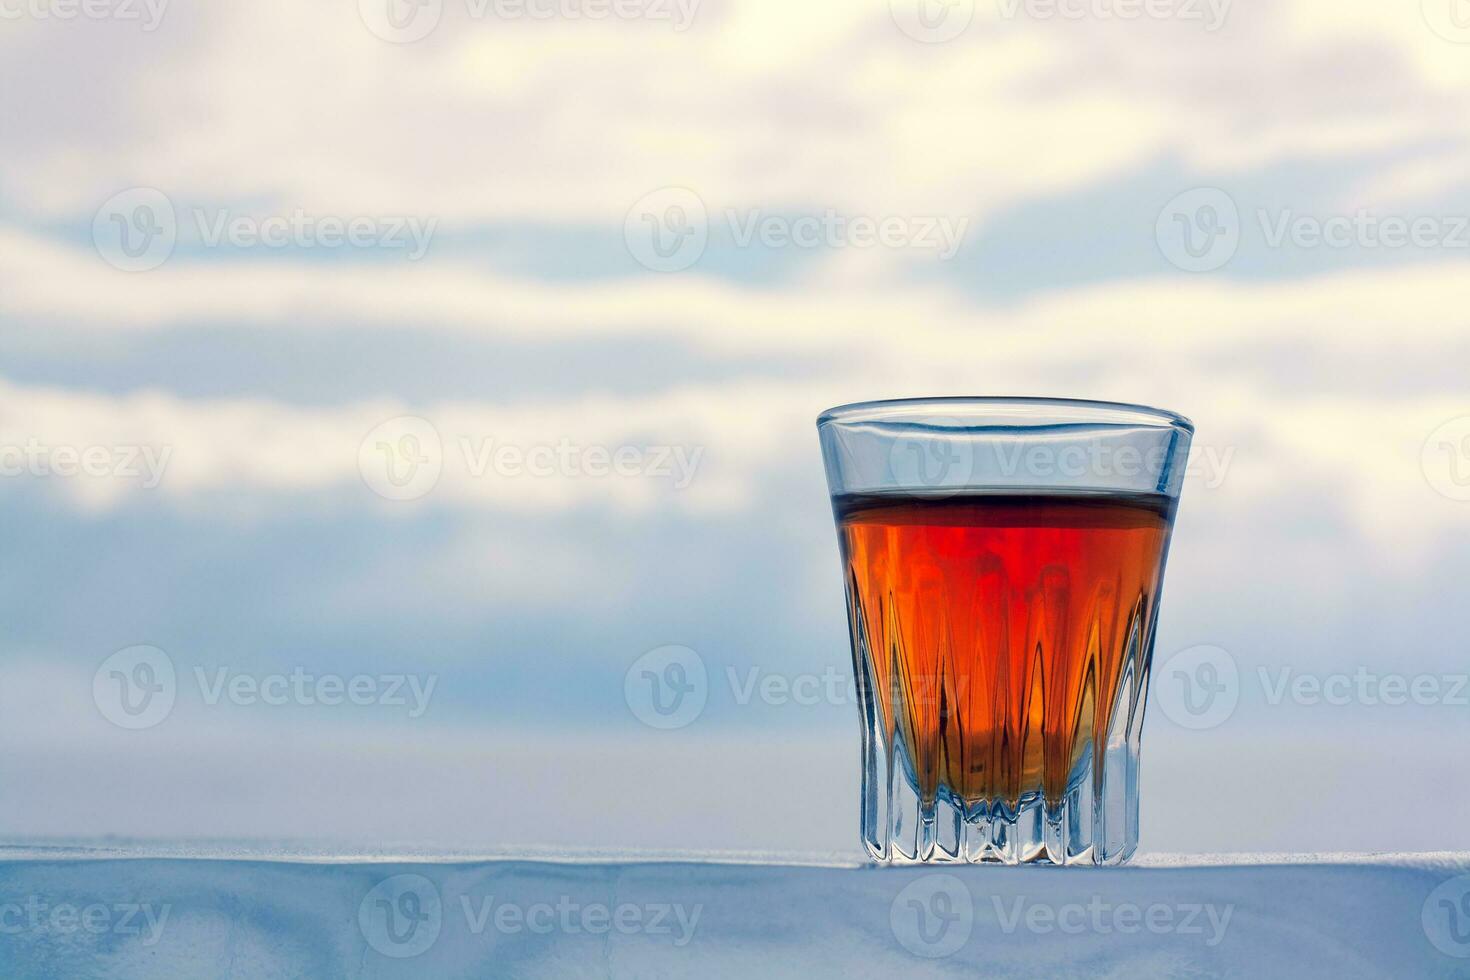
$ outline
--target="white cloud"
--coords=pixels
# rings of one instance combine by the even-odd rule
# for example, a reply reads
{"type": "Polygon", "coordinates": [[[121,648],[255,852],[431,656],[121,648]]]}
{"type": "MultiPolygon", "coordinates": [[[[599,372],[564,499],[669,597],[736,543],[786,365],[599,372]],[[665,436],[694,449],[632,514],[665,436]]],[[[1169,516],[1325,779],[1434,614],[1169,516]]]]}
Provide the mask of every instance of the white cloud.
{"type": "MultiPolygon", "coordinates": [[[[1216,454],[1211,466],[1226,468],[1188,486],[1186,493],[1219,495],[1237,517],[1331,487],[1331,504],[1346,509],[1359,533],[1394,561],[1409,561],[1463,521],[1465,506],[1438,493],[1420,458],[1425,441],[1441,422],[1470,412],[1463,395],[1434,391],[1368,394],[1330,386],[1295,390],[1260,372],[1212,369],[1178,345],[1154,342],[1155,329],[1118,332],[1100,320],[1091,322],[1113,352],[1100,356],[1076,335],[1080,360],[1097,362],[1059,391],[1057,358],[1009,344],[989,360],[980,341],[844,371],[837,377],[789,381],[741,379],[680,386],[638,397],[588,396],[500,405],[450,402],[410,405],[381,400],[329,407],[296,406],[260,400],[185,399],[161,391],[112,396],[0,384],[0,446],[146,447],[167,453],[167,469],[155,490],[138,479],[44,477],[59,496],[87,507],[112,507],[151,492],[184,506],[208,505],[210,500],[345,491],[404,516],[426,505],[543,513],[588,506],[646,513],[663,506],[696,511],[747,511],[785,473],[818,466],[811,419],[827,404],[859,397],[945,392],[1078,394],[1157,403],[1183,410],[1199,423],[1198,449],[1216,454]],[[404,502],[379,501],[372,490],[392,495],[382,468],[404,466],[409,455],[443,464],[438,482],[404,502]],[[369,441],[376,426],[405,414],[431,419],[435,435],[398,457],[399,429],[369,441]],[[629,470],[622,477],[610,471],[608,459],[627,446],[629,470]]],[[[1021,326],[1018,335],[1044,347],[1046,338],[1021,326]]]]}
{"type": "Polygon", "coordinates": [[[1267,7],[1235,4],[1223,29],[1209,33],[1196,23],[1003,19],[986,4],[967,33],[945,45],[918,44],[896,28],[886,4],[802,4],[760,0],[704,6],[686,33],[655,23],[473,20],[453,1],[435,33],[417,45],[388,45],[368,32],[351,3],[303,6],[273,1],[175,9],[157,33],[130,37],[108,57],[108,104],[99,104],[86,71],[54,75],[46,99],[97,117],[73,128],[37,121],[35,87],[19,83],[41,51],[54,63],[99,56],[96,33],[19,23],[8,43],[16,83],[0,85],[0,113],[21,120],[5,190],[15,206],[47,214],[84,214],[123,187],[145,184],[193,201],[262,200],[342,214],[409,213],[439,217],[446,227],[498,219],[613,222],[655,185],[691,186],[715,206],[835,206],[849,211],[919,213],[941,209],[982,218],[999,208],[1095,182],[1155,158],[1177,157],[1206,172],[1263,167],[1282,160],[1406,151],[1458,131],[1468,101],[1464,49],[1435,35],[1413,4],[1344,7],[1313,0],[1267,7]]]}
{"type": "MultiPolygon", "coordinates": [[[[1364,533],[1395,555],[1411,555],[1460,514],[1430,488],[1418,460],[1424,438],[1445,419],[1470,413],[1455,375],[1440,370],[1445,353],[1470,335],[1470,286],[1458,261],[1358,269],[1299,280],[1253,282],[1207,277],[1117,281],[1038,295],[1020,304],[987,308],[951,286],[901,284],[891,258],[834,259],[794,285],[753,288],[695,275],[568,284],[494,277],[469,264],[334,267],[331,276],[285,262],[173,262],[146,274],[117,273],[88,251],[0,228],[0,250],[13,257],[0,272],[0,315],[118,332],[266,323],[307,331],[331,323],[423,333],[425,344],[456,333],[566,341],[649,333],[715,351],[766,356],[770,365],[751,378],[670,379],[663,389],[636,396],[550,394],[515,403],[399,403],[369,396],[345,406],[303,407],[262,400],[185,399],[163,391],[115,396],[0,384],[0,436],[18,446],[33,436],[52,446],[165,446],[172,454],[158,493],[175,500],[350,488],[371,500],[359,465],[363,439],[383,421],[409,413],[431,419],[442,439],[443,475],[428,503],[516,510],[555,510],[592,503],[635,510],[667,505],[698,510],[744,508],[767,478],[816,451],[809,438],[811,419],[826,404],[882,396],[946,393],[1076,394],[1175,406],[1201,421],[1201,439],[1236,452],[1228,491],[1253,505],[1290,490],[1302,473],[1336,487],[1364,533]],[[521,452],[567,442],[579,447],[681,447],[689,477],[681,479],[674,460],[658,478],[592,478],[570,474],[504,477],[482,467],[505,442],[521,452]],[[837,354],[832,371],[781,379],[782,357],[837,354]],[[1300,361],[1303,348],[1336,359],[1327,370],[1300,361]],[[1304,370],[1315,374],[1308,386],[1286,381],[1304,370]]],[[[63,494],[89,507],[114,504],[141,490],[140,482],[109,478],[57,481],[63,494]]]]}
{"type": "Polygon", "coordinates": [[[742,386],[754,404],[722,403],[700,389],[673,390],[645,397],[581,396],[560,402],[511,405],[445,403],[412,407],[381,400],[327,408],[305,408],[258,400],[189,400],[155,390],[116,397],[0,383],[0,460],[6,479],[43,481],[61,497],[88,508],[109,507],[146,492],[184,503],[223,497],[349,489],[367,500],[402,509],[440,504],[508,510],[553,511],[591,503],[620,510],[646,510],[656,505],[702,510],[727,510],[748,500],[760,455],[778,430],[768,421],[784,404],[763,409],[758,386],[742,386]],[[442,468],[441,476],[398,499],[382,473],[411,465],[406,456],[396,456],[403,428],[377,428],[409,414],[430,420],[432,434],[413,443],[410,455],[442,468]]]}
{"type": "Polygon", "coordinates": [[[1147,343],[1151,355],[1219,352],[1246,342],[1322,342],[1342,350],[1434,352],[1465,335],[1470,323],[1470,286],[1459,260],[1348,270],[1302,279],[1247,283],[1207,277],[1126,280],[1046,293],[1012,307],[990,310],[950,285],[917,286],[894,279],[895,259],[860,255],[848,276],[846,258],[816,270],[810,281],[776,287],[745,286],[697,275],[568,283],[499,276],[463,259],[426,265],[339,265],[326,276],[313,266],[285,261],[174,261],[147,273],[118,273],[87,249],[63,246],[0,225],[0,252],[10,257],[0,272],[0,315],[74,324],[103,332],[275,322],[305,331],[346,322],[364,328],[567,340],[651,333],[717,351],[785,353],[842,349],[888,359],[945,361],[946,355],[969,350],[1026,361],[1108,354],[1120,342],[1147,343]]]}

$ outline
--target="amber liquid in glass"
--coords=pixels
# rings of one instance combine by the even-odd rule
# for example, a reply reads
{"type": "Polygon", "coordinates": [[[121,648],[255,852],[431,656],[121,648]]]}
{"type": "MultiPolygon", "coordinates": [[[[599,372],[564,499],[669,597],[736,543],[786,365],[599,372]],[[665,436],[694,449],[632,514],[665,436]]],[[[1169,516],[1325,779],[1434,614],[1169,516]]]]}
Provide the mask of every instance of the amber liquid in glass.
{"type": "Polygon", "coordinates": [[[1121,683],[1141,693],[1143,666],[1139,661],[1154,623],[1174,503],[1162,495],[1079,493],[976,493],[931,497],[909,493],[843,496],[835,499],[859,682],[926,803],[942,792],[967,808],[983,804],[1011,809],[1041,793],[1049,804],[1059,804],[1080,761],[1106,743],[1121,683]]]}

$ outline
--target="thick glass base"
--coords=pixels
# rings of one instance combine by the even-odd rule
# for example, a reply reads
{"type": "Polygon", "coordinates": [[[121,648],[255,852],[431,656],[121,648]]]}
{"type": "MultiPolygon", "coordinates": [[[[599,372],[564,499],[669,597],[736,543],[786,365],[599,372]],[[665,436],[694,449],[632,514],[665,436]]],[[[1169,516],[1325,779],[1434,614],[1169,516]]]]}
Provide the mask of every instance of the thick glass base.
{"type": "MultiPolygon", "coordinates": [[[[1125,753],[1122,758],[1113,755],[1116,770],[1110,773],[1106,755],[1101,779],[1087,766],[1060,802],[1052,805],[1038,794],[1021,801],[1019,805],[981,803],[967,806],[943,790],[931,804],[924,803],[899,765],[898,777],[890,782],[893,792],[864,793],[862,837],[871,860],[885,864],[936,863],[973,863],[1083,865],[1115,865],[1127,862],[1138,846],[1137,756],[1125,753]]],[[[871,774],[881,781],[882,771],[871,774]]]]}
{"type": "Polygon", "coordinates": [[[864,769],[860,826],[864,845],[872,861],[883,864],[968,863],[1083,865],[1119,865],[1129,860],[1137,848],[1139,836],[1139,754],[1146,675],[1127,670],[1113,714],[1114,723],[1099,753],[1088,743],[1070,772],[1065,793],[1053,803],[1036,791],[1013,803],[1002,801],[964,802],[942,783],[930,801],[921,796],[901,734],[889,741],[875,704],[865,710],[864,769]]]}

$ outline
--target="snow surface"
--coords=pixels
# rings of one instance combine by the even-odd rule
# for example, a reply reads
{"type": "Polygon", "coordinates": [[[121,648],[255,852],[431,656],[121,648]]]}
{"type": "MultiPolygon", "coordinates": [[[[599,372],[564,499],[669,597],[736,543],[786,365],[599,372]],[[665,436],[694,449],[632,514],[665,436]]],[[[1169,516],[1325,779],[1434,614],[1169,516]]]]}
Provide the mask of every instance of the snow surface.
{"type": "Polygon", "coordinates": [[[776,864],[733,860],[609,861],[562,853],[534,861],[419,854],[382,861],[365,854],[331,855],[307,848],[0,847],[0,978],[40,978],[708,978],[819,977],[1412,978],[1470,977],[1470,854],[1154,857],[1126,869],[947,867],[888,869],[854,866],[821,854],[776,864]]]}

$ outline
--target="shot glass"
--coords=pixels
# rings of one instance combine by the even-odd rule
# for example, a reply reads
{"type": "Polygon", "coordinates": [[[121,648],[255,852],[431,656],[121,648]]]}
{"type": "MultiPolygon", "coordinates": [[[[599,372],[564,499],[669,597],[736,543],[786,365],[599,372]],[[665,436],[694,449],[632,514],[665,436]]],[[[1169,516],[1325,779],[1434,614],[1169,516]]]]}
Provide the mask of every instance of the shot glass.
{"type": "Polygon", "coordinates": [[[1179,414],[1135,405],[1041,398],[937,398],[871,402],[834,408],[819,416],[818,427],[839,539],[862,730],[861,836],[876,863],[981,862],[1112,865],[1126,861],[1138,847],[1140,739],[1165,560],[1194,426],[1179,414]]]}

